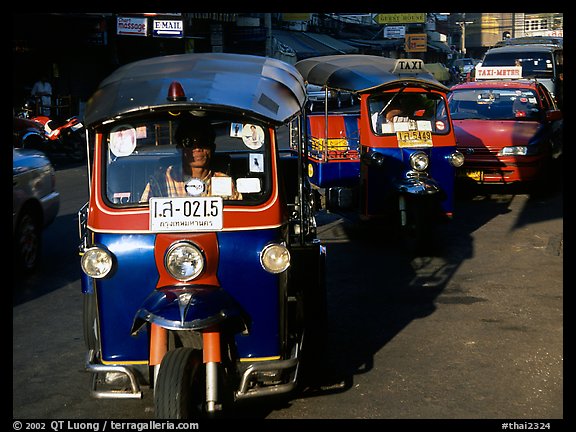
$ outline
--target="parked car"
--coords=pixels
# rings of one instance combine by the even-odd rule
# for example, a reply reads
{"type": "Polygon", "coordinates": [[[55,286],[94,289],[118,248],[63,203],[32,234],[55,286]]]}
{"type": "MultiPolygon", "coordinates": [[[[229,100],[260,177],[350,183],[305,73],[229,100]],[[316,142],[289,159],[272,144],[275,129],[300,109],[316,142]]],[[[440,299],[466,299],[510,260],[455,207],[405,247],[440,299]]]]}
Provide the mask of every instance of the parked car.
{"type": "Polygon", "coordinates": [[[478,61],[474,59],[470,58],[462,58],[454,60],[452,67],[457,71],[460,81],[464,81],[469,73],[473,70],[478,61]]]}
{"type": "Polygon", "coordinates": [[[39,263],[41,255],[42,231],[55,220],[60,206],[60,195],[55,186],[55,171],[47,156],[41,151],[29,149],[13,149],[13,243],[16,268],[25,272],[30,272],[36,269],[39,263]]]}
{"type": "Polygon", "coordinates": [[[34,120],[17,116],[13,116],[13,148],[30,148],[41,149],[48,146],[48,141],[42,124],[34,120]]]}
{"type": "Polygon", "coordinates": [[[532,43],[524,44],[506,45],[489,49],[483,56],[482,66],[499,67],[507,67],[514,66],[521,67],[521,73],[523,78],[532,79],[537,79],[545,85],[557,102],[560,109],[563,108],[563,44],[541,44],[532,43]]]}
{"type": "Polygon", "coordinates": [[[486,80],[464,83],[453,86],[449,95],[449,107],[455,130],[457,147],[465,156],[464,165],[457,170],[458,177],[479,184],[541,183],[548,178],[562,154],[563,141],[562,136],[562,114],[554,100],[544,85],[534,80],[486,80]]]}
{"type": "MultiPolygon", "coordinates": [[[[306,90],[308,98],[308,106],[311,111],[323,109],[326,96],[325,88],[321,86],[312,84],[306,84],[306,90]]],[[[356,101],[356,96],[351,92],[328,89],[328,102],[329,108],[340,108],[347,105],[348,106],[354,105],[356,101]]]]}

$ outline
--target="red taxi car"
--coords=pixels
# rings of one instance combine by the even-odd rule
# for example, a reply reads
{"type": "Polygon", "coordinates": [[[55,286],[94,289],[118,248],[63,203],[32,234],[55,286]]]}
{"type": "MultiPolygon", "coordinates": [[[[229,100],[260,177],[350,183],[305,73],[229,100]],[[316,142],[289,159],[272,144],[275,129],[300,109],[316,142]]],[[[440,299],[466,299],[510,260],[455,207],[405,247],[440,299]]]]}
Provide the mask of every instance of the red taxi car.
{"type": "MultiPolygon", "coordinates": [[[[488,68],[481,75],[486,78],[475,81],[452,86],[449,96],[449,106],[455,130],[457,149],[465,155],[465,163],[457,171],[458,178],[477,184],[528,184],[546,182],[553,170],[554,161],[558,161],[562,153],[562,113],[544,85],[534,80],[495,78],[503,75],[493,68],[488,68]]],[[[505,72],[510,77],[511,70],[505,72]]]]}

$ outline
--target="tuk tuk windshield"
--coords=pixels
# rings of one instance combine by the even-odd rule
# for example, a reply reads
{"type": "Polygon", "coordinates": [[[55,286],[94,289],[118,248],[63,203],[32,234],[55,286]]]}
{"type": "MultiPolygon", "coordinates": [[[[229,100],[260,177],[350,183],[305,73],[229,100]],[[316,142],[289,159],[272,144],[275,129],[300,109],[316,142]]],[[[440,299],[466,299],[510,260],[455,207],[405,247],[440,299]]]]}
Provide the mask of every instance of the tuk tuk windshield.
{"type": "Polygon", "coordinates": [[[166,113],[144,118],[133,119],[116,122],[106,127],[103,134],[105,168],[104,172],[105,198],[110,205],[116,207],[147,206],[150,197],[184,197],[221,196],[225,205],[256,205],[265,201],[271,194],[271,159],[269,130],[264,124],[245,119],[202,117],[196,118],[187,113],[166,113]]]}
{"type": "Polygon", "coordinates": [[[451,114],[453,120],[473,119],[506,120],[539,120],[541,112],[536,94],[532,90],[524,89],[515,89],[484,88],[480,89],[469,89],[455,90],[450,94],[449,101],[449,106],[451,114]]]}
{"type": "Polygon", "coordinates": [[[371,96],[368,100],[369,114],[371,119],[372,131],[377,135],[395,134],[400,131],[416,130],[429,131],[434,134],[447,134],[450,130],[445,99],[442,95],[430,92],[416,92],[402,91],[400,92],[387,92],[371,96]]]}

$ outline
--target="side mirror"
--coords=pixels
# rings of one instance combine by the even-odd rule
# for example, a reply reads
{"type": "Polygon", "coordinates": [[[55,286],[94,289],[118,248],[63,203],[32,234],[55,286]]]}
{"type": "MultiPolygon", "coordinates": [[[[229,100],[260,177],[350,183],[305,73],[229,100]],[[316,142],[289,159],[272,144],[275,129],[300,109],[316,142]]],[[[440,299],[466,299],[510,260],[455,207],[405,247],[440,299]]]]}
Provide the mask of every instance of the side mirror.
{"type": "Polygon", "coordinates": [[[562,112],[559,110],[550,110],[546,112],[546,121],[551,122],[561,120],[563,117],[562,112]]]}

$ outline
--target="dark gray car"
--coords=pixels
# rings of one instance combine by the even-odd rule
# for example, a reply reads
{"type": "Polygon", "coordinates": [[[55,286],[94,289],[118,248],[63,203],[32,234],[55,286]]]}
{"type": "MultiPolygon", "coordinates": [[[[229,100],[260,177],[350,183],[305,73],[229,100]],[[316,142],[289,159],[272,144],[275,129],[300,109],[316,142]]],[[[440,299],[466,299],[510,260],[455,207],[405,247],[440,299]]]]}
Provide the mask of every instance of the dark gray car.
{"type": "Polygon", "coordinates": [[[55,170],[47,157],[42,151],[26,149],[13,149],[13,241],[15,262],[17,269],[26,272],[32,272],[38,265],[41,254],[42,230],[54,221],[58,213],[60,204],[60,195],[55,186],[55,170]]]}

